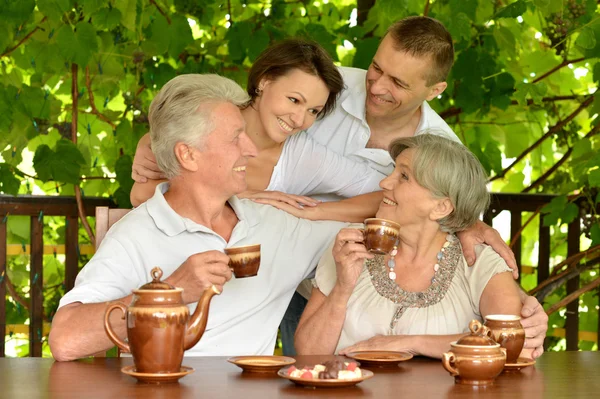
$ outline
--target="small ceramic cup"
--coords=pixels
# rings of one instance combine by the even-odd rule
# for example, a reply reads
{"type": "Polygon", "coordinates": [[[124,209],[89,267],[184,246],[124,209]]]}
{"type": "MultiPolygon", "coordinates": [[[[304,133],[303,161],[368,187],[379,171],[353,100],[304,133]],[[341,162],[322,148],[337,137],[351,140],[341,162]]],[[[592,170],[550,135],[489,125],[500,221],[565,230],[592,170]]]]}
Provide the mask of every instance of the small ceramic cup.
{"type": "Polygon", "coordinates": [[[225,248],[225,252],[230,258],[229,265],[233,273],[236,278],[243,278],[257,276],[260,265],[261,254],[260,250],[261,248],[260,244],[255,244],[253,245],[225,248]]]}
{"type": "Polygon", "coordinates": [[[365,246],[369,252],[382,255],[389,254],[397,243],[399,238],[400,225],[398,223],[384,219],[378,218],[369,218],[364,221],[365,226],[364,230],[365,246]]]}
{"type": "Polygon", "coordinates": [[[516,364],[524,345],[525,337],[525,332],[520,322],[521,318],[515,315],[507,315],[497,314],[495,315],[489,315],[485,317],[485,324],[490,330],[489,336],[495,340],[502,347],[506,349],[507,355],[506,364],[516,364]]]}

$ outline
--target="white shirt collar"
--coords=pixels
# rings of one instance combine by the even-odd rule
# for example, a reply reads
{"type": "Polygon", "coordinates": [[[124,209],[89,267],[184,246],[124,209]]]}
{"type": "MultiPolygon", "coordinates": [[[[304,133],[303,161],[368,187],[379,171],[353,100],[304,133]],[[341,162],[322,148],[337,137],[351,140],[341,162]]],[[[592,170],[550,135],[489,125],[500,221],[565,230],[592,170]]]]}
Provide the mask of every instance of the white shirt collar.
{"type": "MultiPolygon", "coordinates": [[[[148,212],[158,229],[168,236],[175,236],[185,231],[192,232],[203,232],[216,234],[206,226],[196,223],[188,218],[185,218],[176,213],[170,206],[164,197],[164,193],[168,192],[169,182],[163,182],[156,187],[155,194],[146,203],[148,212]]],[[[255,226],[259,221],[256,215],[251,212],[245,212],[240,200],[236,196],[232,196],[228,201],[239,220],[238,225],[241,223],[246,224],[250,227],[255,226]]]]}
{"type": "Polygon", "coordinates": [[[361,83],[352,88],[350,92],[347,96],[343,101],[341,105],[344,110],[353,116],[362,121],[366,124],[366,110],[365,106],[366,102],[366,84],[364,80],[361,83]]]}

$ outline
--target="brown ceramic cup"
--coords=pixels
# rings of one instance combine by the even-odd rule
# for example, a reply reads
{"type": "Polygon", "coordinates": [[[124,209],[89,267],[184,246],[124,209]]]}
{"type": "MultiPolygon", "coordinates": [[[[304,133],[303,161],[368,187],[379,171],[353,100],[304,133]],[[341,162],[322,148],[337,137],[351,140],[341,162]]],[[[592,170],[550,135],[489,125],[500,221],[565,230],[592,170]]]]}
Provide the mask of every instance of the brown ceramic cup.
{"type": "Polygon", "coordinates": [[[229,265],[233,273],[236,278],[243,278],[255,276],[258,274],[261,256],[260,249],[261,248],[260,244],[253,245],[225,248],[225,252],[230,258],[229,265]]]}
{"type": "Polygon", "coordinates": [[[398,223],[384,219],[378,218],[369,218],[364,221],[365,226],[364,231],[365,246],[371,253],[383,255],[389,254],[397,243],[399,238],[400,225],[398,223]]]}
{"type": "Polygon", "coordinates": [[[506,364],[514,364],[516,363],[523,348],[525,339],[525,332],[520,322],[521,318],[515,315],[498,315],[489,315],[485,317],[485,324],[490,330],[489,336],[495,340],[502,347],[506,349],[507,355],[506,364]]]}

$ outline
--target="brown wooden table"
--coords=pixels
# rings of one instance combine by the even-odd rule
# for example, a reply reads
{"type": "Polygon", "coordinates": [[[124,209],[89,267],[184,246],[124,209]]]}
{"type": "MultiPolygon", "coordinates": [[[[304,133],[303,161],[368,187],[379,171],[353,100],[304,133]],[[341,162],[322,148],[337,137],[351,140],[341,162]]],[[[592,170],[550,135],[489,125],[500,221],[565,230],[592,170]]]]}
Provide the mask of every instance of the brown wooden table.
{"type": "MultiPolygon", "coordinates": [[[[178,384],[152,385],[140,383],[120,371],[121,367],[132,364],[132,358],[97,358],[59,364],[50,359],[32,358],[0,358],[0,398],[170,398],[233,398],[314,397],[431,398],[463,398],[483,395],[487,398],[600,398],[600,352],[556,352],[543,354],[536,365],[515,373],[501,375],[493,386],[484,388],[456,385],[439,361],[417,358],[403,363],[401,367],[388,369],[373,369],[375,376],[352,388],[320,389],[303,388],[275,375],[267,376],[244,373],[236,366],[227,362],[225,357],[185,358],[183,364],[194,368],[195,372],[181,379],[178,384]]],[[[333,358],[332,356],[299,356],[297,365],[314,364],[333,358]]]]}

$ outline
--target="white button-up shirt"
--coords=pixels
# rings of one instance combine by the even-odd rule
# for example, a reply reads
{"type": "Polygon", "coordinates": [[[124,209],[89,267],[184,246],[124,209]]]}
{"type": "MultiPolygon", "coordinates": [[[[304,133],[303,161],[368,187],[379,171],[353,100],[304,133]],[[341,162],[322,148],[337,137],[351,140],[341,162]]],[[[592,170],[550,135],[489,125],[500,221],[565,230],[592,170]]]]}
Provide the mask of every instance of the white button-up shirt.
{"type": "MultiPolygon", "coordinates": [[[[233,197],[228,201],[239,219],[228,242],[211,230],[177,214],[168,204],[163,195],[168,190],[168,183],[162,183],[157,188],[153,197],[112,226],[93,257],[77,276],[75,287],[60,300],[60,307],[74,302],[93,303],[112,301],[129,295],[131,291],[150,281],[150,270],[157,265],[163,270],[163,278],[169,277],[190,255],[210,250],[223,251],[226,247],[256,244],[261,244],[261,265],[257,277],[238,279],[234,278],[225,284],[222,295],[213,297],[210,307],[207,328],[199,343],[186,352],[186,356],[209,355],[267,355],[273,353],[278,327],[293,293],[299,283],[312,272],[323,252],[339,230],[347,224],[336,222],[314,222],[297,218],[272,207],[233,197]]],[[[196,306],[190,306],[191,313],[196,306]]]]}
{"type": "MultiPolygon", "coordinates": [[[[367,161],[371,167],[386,175],[390,174],[394,167],[394,162],[387,151],[383,149],[366,148],[371,132],[366,120],[365,108],[366,96],[366,71],[361,69],[346,67],[339,67],[346,87],[338,99],[336,107],[332,113],[323,119],[314,123],[306,132],[317,141],[330,149],[351,159],[367,161]]],[[[452,130],[438,114],[425,101],[422,105],[420,122],[416,130],[415,135],[426,133],[437,134],[459,142],[461,142],[452,130]]]]}

